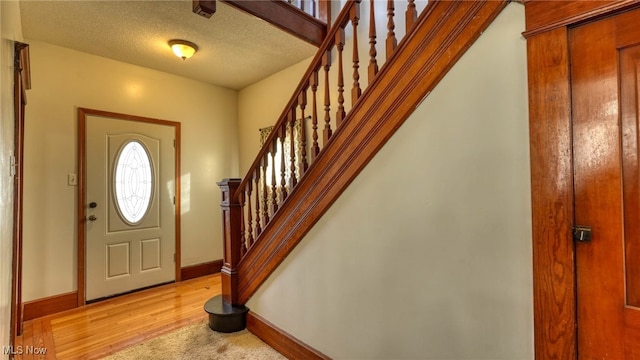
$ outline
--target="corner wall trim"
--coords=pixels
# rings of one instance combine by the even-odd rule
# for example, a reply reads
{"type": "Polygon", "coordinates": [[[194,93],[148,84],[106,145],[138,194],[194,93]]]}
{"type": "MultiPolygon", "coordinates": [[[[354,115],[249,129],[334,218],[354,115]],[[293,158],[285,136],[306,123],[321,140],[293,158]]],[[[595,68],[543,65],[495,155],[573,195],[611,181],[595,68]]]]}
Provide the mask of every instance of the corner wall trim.
{"type": "Polygon", "coordinates": [[[292,359],[331,359],[331,358],[312,348],[281,329],[280,329],[255,313],[249,312],[247,315],[247,329],[256,336],[286,357],[292,359]]]}
{"type": "Polygon", "coordinates": [[[223,265],[223,260],[222,259],[209,262],[188,266],[181,268],[181,280],[183,281],[207,275],[218,273],[220,272],[223,265]]]}
{"type": "Polygon", "coordinates": [[[77,299],[77,291],[73,291],[71,292],[52,296],[27,302],[24,303],[23,314],[23,320],[26,321],[41,317],[76,308],[78,306],[77,299]]]}

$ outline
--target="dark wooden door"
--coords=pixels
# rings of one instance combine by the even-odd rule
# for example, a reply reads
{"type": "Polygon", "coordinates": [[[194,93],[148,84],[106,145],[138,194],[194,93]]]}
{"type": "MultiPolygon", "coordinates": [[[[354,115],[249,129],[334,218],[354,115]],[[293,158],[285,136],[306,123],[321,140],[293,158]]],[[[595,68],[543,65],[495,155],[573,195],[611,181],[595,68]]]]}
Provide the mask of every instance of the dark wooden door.
{"type": "Polygon", "coordinates": [[[573,28],[570,32],[575,202],[575,224],[593,227],[592,242],[576,244],[578,344],[579,359],[640,359],[640,149],[639,145],[640,67],[640,9],[573,28]]]}
{"type": "Polygon", "coordinates": [[[14,57],[14,143],[13,172],[13,237],[12,268],[11,320],[10,344],[15,346],[15,338],[22,333],[22,248],[23,230],[22,221],[23,207],[23,165],[26,92],[30,87],[30,72],[28,44],[14,42],[14,57]]]}

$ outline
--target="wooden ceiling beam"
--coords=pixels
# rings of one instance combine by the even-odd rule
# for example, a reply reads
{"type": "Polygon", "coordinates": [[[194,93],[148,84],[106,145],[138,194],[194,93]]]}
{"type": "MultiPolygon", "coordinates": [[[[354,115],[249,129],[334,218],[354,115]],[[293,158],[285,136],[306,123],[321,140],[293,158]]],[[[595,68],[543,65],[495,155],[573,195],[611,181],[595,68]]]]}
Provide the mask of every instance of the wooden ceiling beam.
{"type": "MultiPolygon", "coordinates": [[[[298,9],[284,1],[279,0],[261,1],[225,0],[223,1],[232,6],[245,12],[258,17],[287,32],[315,46],[320,46],[325,38],[327,31],[327,24],[298,9]]],[[[208,1],[197,1],[203,3],[208,1]]]]}

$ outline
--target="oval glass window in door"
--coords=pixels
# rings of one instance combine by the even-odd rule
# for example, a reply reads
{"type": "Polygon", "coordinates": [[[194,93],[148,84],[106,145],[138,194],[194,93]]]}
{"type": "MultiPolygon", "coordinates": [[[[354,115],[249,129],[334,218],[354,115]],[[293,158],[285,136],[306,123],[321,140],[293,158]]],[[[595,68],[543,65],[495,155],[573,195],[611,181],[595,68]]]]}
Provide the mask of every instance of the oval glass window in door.
{"type": "Polygon", "coordinates": [[[123,145],[115,159],[114,184],[114,191],[116,207],[123,220],[131,225],[135,225],[141,222],[150,208],[153,191],[153,173],[152,162],[148,152],[144,145],[139,141],[134,139],[127,142],[123,145]]]}

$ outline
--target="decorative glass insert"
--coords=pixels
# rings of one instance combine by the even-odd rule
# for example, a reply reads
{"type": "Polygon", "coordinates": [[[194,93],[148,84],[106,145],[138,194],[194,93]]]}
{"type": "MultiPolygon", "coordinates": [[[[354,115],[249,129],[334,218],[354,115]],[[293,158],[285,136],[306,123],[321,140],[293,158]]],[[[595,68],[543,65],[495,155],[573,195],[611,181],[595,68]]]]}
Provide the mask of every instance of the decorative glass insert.
{"type": "Polygon", "coordinates": [[[140,223],[150,208],[153,191],[153,175],[152,162],[148,152],[142,143],[137,140],[131,140],[126,142],[119,152],[115,160],[114,183],[114,187],[116,207],[124,220],[132,225],[140,223]]]}

